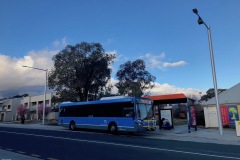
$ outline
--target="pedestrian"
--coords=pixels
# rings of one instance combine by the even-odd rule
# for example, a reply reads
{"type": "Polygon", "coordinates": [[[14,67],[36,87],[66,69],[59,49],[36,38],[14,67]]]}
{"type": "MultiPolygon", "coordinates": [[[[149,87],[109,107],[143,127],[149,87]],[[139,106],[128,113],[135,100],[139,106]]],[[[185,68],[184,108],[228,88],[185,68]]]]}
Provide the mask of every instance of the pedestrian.
{"type": "Polygon", "coordinates": [[[21,124],[24,124],[25,118],[24,114],[21,119],[21,124]]]}
{"type": "Polygon", "coordinates": [[[163,124],[164,120],[165,122],[165,118],[162,118],[159,123],[159,128],[160,130],[164,127],[163,124]]]}

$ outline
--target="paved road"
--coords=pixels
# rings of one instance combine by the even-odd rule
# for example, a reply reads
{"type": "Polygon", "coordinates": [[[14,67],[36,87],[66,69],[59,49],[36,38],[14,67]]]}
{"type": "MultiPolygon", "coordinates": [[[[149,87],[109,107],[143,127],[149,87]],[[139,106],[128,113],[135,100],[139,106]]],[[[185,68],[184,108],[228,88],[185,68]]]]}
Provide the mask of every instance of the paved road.
{"type": "MultiPolygon", "coordinates": [[[[63,131],[37,130],[18,128],[8,128],[0,127],[0,149],[41,159],[57,160],[82,159],[86,160],[89,159],[119,160],[134,159],[142,160],[140,159],[179,159],[183,160],[188,159],[195,160],[205,159],[203,160],[226,159],[240,159],[240,155],[238,147],[231,145],[226,145],[202,143],[178,141],[155,139],[149,139],[143,134],[131,135],[125,134],[115,135],[111,135],[104,132],[91,132],[75,131],[77,132],[63,131]]],[[[5,157],[0,157],[0,159],[5,157]]]]}

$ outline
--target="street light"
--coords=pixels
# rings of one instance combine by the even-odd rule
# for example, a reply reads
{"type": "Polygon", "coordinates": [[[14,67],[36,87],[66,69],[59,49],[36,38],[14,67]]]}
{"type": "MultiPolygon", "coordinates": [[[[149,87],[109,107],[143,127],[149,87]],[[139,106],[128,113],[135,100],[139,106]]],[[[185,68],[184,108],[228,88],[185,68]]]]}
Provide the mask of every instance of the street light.
{"type": "Polygon", "coordinates": [[[45,71],[46,75],[45,86],[44,90],[44,94],[43,109],[43,118],[42,122],[43,126],[45,124],[44,120],[45,122],[44,118],[45,120],[45,114],[46,100],[46,96],[47,82],[47,75],[48,69],[42,69],[33,67],[25,66],[21,66],[23,67],[30,68],[38,70],[45,71]]]}
{"type": "Polygon", "coordinates": [[[222,123],[220,111],[218,95],[217,84],[215,68],[214,59],[212,44],[211,31],[210,26],[206,25],[206,24],[200,16],[199,17],[198,10],[196,9],[197,8],[193,9],[193,11],[198,17],[198,23],[199,25],[204,24],[206,26],[208,33],[208,37],[210,53],[211,62],[212,72],[214,87],[215,95],[217,110],[218,119],[220,135],[223,135],[222,123]]]}

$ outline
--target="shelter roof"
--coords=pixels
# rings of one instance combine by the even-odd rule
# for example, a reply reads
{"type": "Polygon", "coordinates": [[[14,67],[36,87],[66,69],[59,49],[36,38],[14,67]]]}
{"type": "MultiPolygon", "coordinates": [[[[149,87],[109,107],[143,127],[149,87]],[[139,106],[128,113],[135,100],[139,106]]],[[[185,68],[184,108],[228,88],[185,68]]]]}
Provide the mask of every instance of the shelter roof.
{"type": "Polygon", "coordinates": [[[150,96],[146,96],[146,98],[150,98],[150,99],[154,100],[154,104],[170,104],[181,103],[185,103],[189,100],[188,99],[183,93],[178,93],[180,94],[174,94],[162,95],[150,96]]]}

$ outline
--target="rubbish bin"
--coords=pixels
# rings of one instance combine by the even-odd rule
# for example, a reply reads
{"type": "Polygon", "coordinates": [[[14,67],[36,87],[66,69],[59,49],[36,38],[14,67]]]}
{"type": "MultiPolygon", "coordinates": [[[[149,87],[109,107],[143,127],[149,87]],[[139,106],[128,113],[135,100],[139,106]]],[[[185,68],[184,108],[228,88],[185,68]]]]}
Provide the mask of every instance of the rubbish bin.
{"type": "Polygon", "coordinates": [[[240,136],[240,121],[235,121],[236,131],[236,135],[239,136],[240,136]]]}

